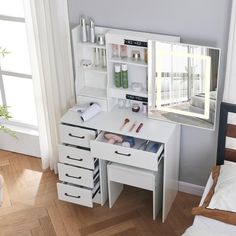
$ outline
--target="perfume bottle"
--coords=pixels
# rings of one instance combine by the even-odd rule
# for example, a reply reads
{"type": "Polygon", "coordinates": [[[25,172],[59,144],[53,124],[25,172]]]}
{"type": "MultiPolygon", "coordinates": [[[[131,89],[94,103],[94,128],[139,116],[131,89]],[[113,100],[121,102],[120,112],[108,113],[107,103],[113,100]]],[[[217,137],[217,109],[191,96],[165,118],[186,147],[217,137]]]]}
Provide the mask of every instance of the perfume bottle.
{"type": "Polygon", "coordinates": [[[87,42],[87,32],[86,21],[84,17],[81,17],[80,20],[80,37],[82,42],[87,42]]]}

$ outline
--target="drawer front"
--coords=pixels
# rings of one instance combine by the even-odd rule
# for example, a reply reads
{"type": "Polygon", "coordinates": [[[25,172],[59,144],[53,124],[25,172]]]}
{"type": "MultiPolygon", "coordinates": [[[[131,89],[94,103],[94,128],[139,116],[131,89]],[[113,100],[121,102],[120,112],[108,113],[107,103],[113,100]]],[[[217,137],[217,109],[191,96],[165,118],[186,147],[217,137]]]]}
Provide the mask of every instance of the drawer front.
{"type": "Polygon", "coordinates": [[[61,142],[78,146],[86,147],[89,148],[90,146],[90,140],[94,140],[96,136],[96,131],[82,128],[69,126],[61,124],[60,123],[59,129],[61,142]]]}
{"type": "Polygon", "coordinates": [[[66,184],[61,183],[57,183],[58,197],[61,201],[62,200],[73,203],[78,204],[89,207],[93,207],[92,190],[81,188],[74,186],[73,186],[66,184]]]}
{"type": "Polygon", "coordinates": [[[94,169],[94,160],[91,156],[91,152],[87,150],[79,149],[79,148],[62,145],[60,145],[58,146],[59,150],[59,161],[63,163],[69,164],[86,168],[90,169],[94,169]]]}
{"type": "Polygon", "coordinates": [[[68,165],[60,163],[58,163],[58,168],[59,178],[62,182],[63,181],[74,184],[84,186],[91,188],[95,187],[94,186],[94,180],[93,182],[94,172],[91,170],[84,169],[77,167],[68,165]]]}
{"type": "Polygon", "coordinates": [[[117,145],[110,144],[96,140],[92,141],[91,142],[91,153],[92,157],[94,157],[106,160],[115,162],[132,166],[146,169],[156,171],[158,170],[158,155],[155,153],[148,152],[140,150],[124,147],[117,145]]]}

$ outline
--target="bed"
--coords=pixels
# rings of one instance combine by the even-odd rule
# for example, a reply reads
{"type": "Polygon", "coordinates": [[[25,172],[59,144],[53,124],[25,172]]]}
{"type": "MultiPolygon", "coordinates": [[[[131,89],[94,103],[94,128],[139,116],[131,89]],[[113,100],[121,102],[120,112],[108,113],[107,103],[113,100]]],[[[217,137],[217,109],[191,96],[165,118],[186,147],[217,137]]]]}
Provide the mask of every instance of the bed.
{"type": "MultiPolygon", "coordinates": [[[[200,93],[200,94],[195,95],[190,98],[190,104],[189,111],[197,113],[202,114],[204,113],[205,103],[205,95],[204,93],[200,93]]],[[[216,106],[216,91],[210,91],[210,112],[209,121],[210,123],[214,123],[215,114],[216,106]]]]}
{"type": "MultiPolygon", "coordinates": [[[[205,204],[207,198],[210,193],[211,189],[213,189],[212,194],[210,201],[215,200],[213,195],[216,195],[220,185],[217,182],[221,181],[223,177],[222,176],[223,169],[232,166],[235,171],[236,163],[236,120],[236,105],[227,103],[221,103],[220,122],[218,140],[217,160],[217,164],[220,169],[220,174],[217,178],[216,183],[213,181],[213,177],[214,173],[211,174],[208,180],[199,206],[195,208],[198,210],[194,212],[201,212],[197,211],[205,204]],[[233,143],[235,145],[230,145],[233,143]],[[214,185],[215,184],[215,189],[213,185],[214,185]]],[[[196,215],[194,219],[193,225],[186,230],[183,236],[201,236],[199,235],[208,236],[231,236],[236,235],[236,210],[230,210],[230,215],[234,217],[234,223],[226,223],[228,219],[224,222],[211,218],[204,216],[205,214],[196,215]]],[[[231,174],[232,178],[230,178],[230,182],[235,181],[236,171],[227,174],[231,174]]],[[[231,189],[232,196],[234,196],[234,201],[236,202],[236,188],[231,189]]],[[[228,209],[223,211],[221,208],[220,212],[224,214],[228,213],[228,209]]]]}

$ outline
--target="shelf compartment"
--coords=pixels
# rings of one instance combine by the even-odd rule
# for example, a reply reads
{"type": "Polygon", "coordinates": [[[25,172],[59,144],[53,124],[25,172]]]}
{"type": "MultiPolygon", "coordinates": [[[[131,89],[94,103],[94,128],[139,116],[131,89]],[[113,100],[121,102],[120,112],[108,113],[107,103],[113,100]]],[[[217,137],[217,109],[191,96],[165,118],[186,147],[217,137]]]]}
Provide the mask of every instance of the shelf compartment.
{"type": "Polygon", "coordinates": [[[83,88],[78,91],[78,95],[83,96],[88,96],[101,99],[106,99],[107,96],[106,89],[97,88],[91,87],[85,87],[83,88]]]}
{"type": "Polygon", "coordinates": [[[142,67],[146,67],[148,66],[146,62],[143,60],[135,60],[131,58],[124,58],[116,57],[112,57],[107,61],[114,63],[118,63],[122,64],[122,63],[130,65],[138,66],[142,67]]]}
{"type": "Polygon", "coordinates": [[[84,71],[87,71],[97,73],[107,74],[107,68],[104,68],[92,66],[87,68],[80,66],[79,67],[80,69],[84,71]]]}
{"type": "Polygon", "coordinates": [[[144,88],[142,91],[138,92],[136,92],[128,88],[129,89],[117,88],[114,87],[109,89],[109,97],[119,98],[124,99],[126,99],[126,94],[132,95],[135,96],[143,97],[148,98],[148,94],[146,90],[144,88]]]}

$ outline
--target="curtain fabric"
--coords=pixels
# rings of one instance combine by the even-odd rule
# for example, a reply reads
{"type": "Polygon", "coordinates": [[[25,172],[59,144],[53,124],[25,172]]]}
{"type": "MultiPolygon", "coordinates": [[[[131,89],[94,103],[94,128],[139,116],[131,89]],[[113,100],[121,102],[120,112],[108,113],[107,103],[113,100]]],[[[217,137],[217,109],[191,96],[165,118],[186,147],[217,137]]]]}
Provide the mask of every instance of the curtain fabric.
{"type": "Polygon", "coordinates": [[[49,168],[57,173],[58,153],[59,134],[58,129],[61,116],[75,103],[74,83],[73,74],[69,27],[67,0],[25,0],[26,23],[28,30],[29,43],[31,47],[31,55],[33,71],[33,79],[38,119],[39,134],[39,138],[42,161],[42,165],[44,169],[49,168]]]}
{"type": "Polygon", "coordinates": [[[226,74],[224,92],[223,99],[225,102],[232,103],[236,104],[236,55],[236,0],[232,0],[232,10],[231,15],[230,28],[228,44],[227,64],[226,70],[226,74]]]}

